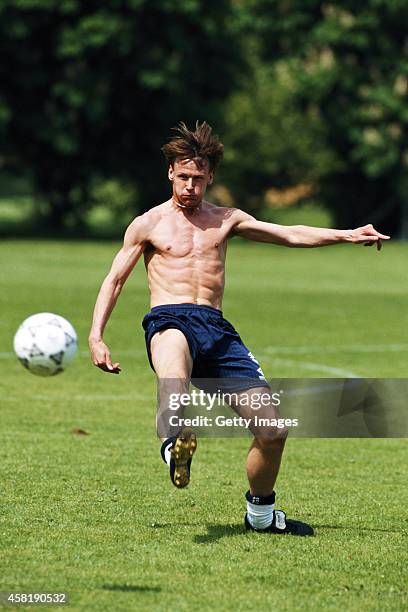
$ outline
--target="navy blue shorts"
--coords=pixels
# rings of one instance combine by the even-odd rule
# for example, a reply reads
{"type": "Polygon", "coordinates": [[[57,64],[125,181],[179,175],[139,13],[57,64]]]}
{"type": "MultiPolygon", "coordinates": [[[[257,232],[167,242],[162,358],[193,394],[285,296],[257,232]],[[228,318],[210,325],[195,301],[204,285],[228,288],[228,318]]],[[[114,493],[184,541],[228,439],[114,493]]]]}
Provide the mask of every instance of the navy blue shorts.
{"type": "Polygon", "coordinates": [[[151,358],[150,343],[154,333],[170,328],[179,330],[186,336],[193,362],[192,381],[197,387],[201,386],[196,379],[223,379],[222,386],[224,390],[242,390],[250,388],[269,386],[266,380],[259,363],[242,341],[239,335],[234,328],[223,316],[222,311],[211,307],[185,303],[156,306],[144,317],[142,324],[145,331],[146,346],[150,364],[154,371],[151,358]],[[229,384],[225,379],[231,379],[229,384]]]}

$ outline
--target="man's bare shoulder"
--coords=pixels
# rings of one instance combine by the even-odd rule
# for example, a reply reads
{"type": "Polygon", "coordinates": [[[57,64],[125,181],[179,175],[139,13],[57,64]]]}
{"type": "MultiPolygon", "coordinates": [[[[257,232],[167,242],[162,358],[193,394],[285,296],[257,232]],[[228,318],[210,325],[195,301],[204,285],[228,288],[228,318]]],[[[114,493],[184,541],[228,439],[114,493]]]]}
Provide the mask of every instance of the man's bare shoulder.
{"type": "Polygon", "coordinates": [[[228,207],[218,206],[212,203],[206,202],[208,209],[209,213],[217,216],[222,219],[223,224],[228,224],[230,231],[230,236],[234,235],[235,229],[241,222],[247,221],[254,220],[254,217],[242,210],[234,207],[228,207]]]}
{"type": "Polygon", "coordinates": [[[152,231],[168,211],[168,202],[165,202],[150,209],[143,214],[136,217],[129,225],[125,234],[125,240],[132,243],[139,242],[148,242],[152,231]]]}
{"type": "Polygon", "coordinates": [[[206,201],[204,202],[206,210],[210,213],[218,216],[223,219],[227,220],[235,218],[237,216],[237,212],[243,212],[236,208],[217,205],[206,201]]]}
{"type": "Polygon", "coordinates": [[[216,205],[216,204],[205,201],[205,205],[215,212],[222,214],[229,218],[232,217],[241,218],[245,218],[252,216],[240,209],[235,207],[225,206],[216,205]]]}
{"type": "Polygon", "coordinates": [[[253,220],[254,218],[253,216],[246,212],[238,208],[232,208],[232,218],[238,223],[244,220],[253,220]]]}

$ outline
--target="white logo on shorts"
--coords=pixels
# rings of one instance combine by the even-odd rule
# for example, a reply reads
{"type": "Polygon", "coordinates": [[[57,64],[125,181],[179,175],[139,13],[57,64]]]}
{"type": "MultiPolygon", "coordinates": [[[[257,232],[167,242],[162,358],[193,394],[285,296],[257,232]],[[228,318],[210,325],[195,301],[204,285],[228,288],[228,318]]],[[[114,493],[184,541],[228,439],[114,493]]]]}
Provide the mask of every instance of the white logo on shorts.
{"type": "Polygon", "coordinates": [[[257,368],[257,370],[259,374],[259,379],[264,380],[266,380],[265,376],[261,367],[257,368]]]}
{"type": "Polygon", "coordinates": [[[259,362],[252,353],[253,352],[248,352],[248,355],[251,360],[252,361],[258,365],[257,371],[259,374],[259,379],[262,380],[266,380],[265,376],[261,367],[260,366],[259,362]]]}
{"type": "Polygon", "coordinates": [[[259,365],[259,363],[257,359],[256,359],[252,353],[253,352],[248,352],[248,355],[251,360],[255,363],[259,365]]]}

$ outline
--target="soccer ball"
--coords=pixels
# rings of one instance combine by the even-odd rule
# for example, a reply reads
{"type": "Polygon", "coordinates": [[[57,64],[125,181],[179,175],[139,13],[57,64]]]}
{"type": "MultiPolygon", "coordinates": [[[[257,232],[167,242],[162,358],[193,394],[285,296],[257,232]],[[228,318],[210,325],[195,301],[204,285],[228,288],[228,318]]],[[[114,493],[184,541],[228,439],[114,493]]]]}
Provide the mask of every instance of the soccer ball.
{"type": "Polygon", "coordinates": [[[76,355],[77,349],[77,335],[72,325],[65,319],[58,315],[50,313],[38,313],[27,318],[19,327],[14,337],[14,350],[19,360],[25,368],[34,374],[41,376],[52,376],[64,371],[76,355]]]}

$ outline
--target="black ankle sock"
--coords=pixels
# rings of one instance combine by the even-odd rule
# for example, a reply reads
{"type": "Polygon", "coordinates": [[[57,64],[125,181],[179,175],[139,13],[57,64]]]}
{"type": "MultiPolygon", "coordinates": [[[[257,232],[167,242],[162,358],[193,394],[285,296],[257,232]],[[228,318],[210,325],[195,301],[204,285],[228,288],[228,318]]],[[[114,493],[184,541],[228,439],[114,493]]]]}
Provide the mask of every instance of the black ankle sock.
{"type": "Polygon", "coordinates": [[[247,501],[253,504],[260,505],[270,505],[275,503],[275,492],[273,491],[271,495],[267,496],[253,496],[248,490],[245,496],[247,501]]]}

